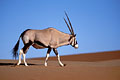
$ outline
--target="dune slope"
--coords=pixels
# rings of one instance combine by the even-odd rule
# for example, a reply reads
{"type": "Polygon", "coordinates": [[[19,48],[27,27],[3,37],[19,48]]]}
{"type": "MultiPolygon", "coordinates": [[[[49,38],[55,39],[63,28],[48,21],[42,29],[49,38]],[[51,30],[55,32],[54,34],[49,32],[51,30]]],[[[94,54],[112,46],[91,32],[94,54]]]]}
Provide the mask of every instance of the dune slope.
{"type": "Polygon", "coordinates": [[[27,67],[26,68],[23,64],[19,66],[15,66],[15,65],[17,61],[15,60],[0,60],[0,80],[120,80],[120,61],[119,54],[116,52],[110,52],[109,54],[105,52],[106,53],[102,53],[96,54],[98,53],[90,54],[82,54],[82,56],[79,55],[79,58],[77,55],[63,56],[62,57],[63,63],[68,64],[64,67],[61,67],[58,65],[58,61],[55,61],[53,60],[57,58],[51,58],[50,62],[49,60],[48,63],[48,67],[45,67],[44,65],[44,61],[38,58],[36,59],[28,59],[27,61],[29,66],[27,67]],[[108,58],[105,58],[106,57],[108,58]]]}

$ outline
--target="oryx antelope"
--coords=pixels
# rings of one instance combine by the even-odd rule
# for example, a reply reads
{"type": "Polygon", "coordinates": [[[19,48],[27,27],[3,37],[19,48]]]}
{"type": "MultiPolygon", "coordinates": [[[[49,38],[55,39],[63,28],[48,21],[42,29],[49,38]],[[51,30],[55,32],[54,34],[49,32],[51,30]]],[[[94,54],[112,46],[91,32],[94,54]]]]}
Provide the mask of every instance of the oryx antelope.
{"type": "Polygon", "coordinates": [[[53,50],[56,55],[58,59],[58,61],[61,67],[62,66],[66,66],[60,61],[60,57],[57,51],[57,48],[61,46],[68,45],[70,45],[75,48],[78,48],[78,44],[76,38],[76,34],[74,34],[74,30],[73,29],[70,21],[68,16],[66,12],[65,13],[65,14],[69,23],[69,25],[65,19],[64,17],[65,24],[66,23],[69,30],[71,34],[67,34],[57,30],[53,28],[49,28],[41,30],[37,30],[29,29],[25,30],[20,36],[14,48],[13,49],[13,56],[16,58],[18,55],[18,50],[20,38],[21,38],[24,44],[24,47],[20,50],[19,55],[19,60],[17,64],[18,65],[20,65],[21,61],[21,55],[23,55],[23,59],[25,66],[28,66],[26,60],[26,53],[30,46],[32,46],[37,49],[49,48],[48,49],[45,61],[45,64],[43,65],[47,66],[47,63],[49,55],[52,49],[53,49],[53,50]]]}

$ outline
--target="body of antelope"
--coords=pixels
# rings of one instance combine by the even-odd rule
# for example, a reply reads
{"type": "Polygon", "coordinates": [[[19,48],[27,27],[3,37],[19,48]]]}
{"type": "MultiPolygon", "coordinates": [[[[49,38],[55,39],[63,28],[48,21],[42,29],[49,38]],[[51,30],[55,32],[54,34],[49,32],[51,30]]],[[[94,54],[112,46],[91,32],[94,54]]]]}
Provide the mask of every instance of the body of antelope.
{"type": "Polygon", "coordinates": [[[45,64],[43,65],[47,66],[47,63],[49,55],[52,49],[53,49],[54,52],[58,58],[58,63],[59,61],[60,66],[64,66],[66,65],[62,63],[60,59],[60,57],[57,50],[58,47],[66,45],[71,45],[75,48],[78,48],[78,44],[76,40],[76,35],[75,35],[70,21],[66,13],[64,14],[66,15],[69,22],[69,26],[66,20],[65,19],[64,17],[65,22],[67,25],[71,33],[71,34],[64,33],[60,31],[55,29],[56,28],[49,28],[41,30],[37,30],[29,29],[25,30],[20,36],[14,48],[13,49],[13,56],[16,57],[18,56],[18,52],[17,52],[18,50],[20,39],[21,38],[24,44],[24,47],[20,50],[19,55],[19,60],[17,64],[18,65],[20,65],[21,61],[21,55],[23,55],[23,60],[25,64],[25,66],[28,66],[26,60],[26,56],[27,50],[28,50],[30,46],[32,46],[37,49],[49,48],[48,49],[45,61],[45,64]]]}

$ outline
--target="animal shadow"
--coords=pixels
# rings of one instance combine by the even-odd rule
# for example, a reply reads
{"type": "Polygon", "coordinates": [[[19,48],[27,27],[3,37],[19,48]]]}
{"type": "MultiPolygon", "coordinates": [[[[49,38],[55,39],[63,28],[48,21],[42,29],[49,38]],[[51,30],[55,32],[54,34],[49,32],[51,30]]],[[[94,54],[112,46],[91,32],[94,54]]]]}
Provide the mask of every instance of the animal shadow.
{"type": "MultiPolygon", "coordinates": [[[[17,63],[0,63],[0,66],[9,66],[13,67],[17,66],[17,63]]],[[[36,64],[28,63],[29,66],[38,65],[44,65],[42,64],[36,64]]],[[[22,65],[24,66],[24,63],[19,64],[22,65]]]]}

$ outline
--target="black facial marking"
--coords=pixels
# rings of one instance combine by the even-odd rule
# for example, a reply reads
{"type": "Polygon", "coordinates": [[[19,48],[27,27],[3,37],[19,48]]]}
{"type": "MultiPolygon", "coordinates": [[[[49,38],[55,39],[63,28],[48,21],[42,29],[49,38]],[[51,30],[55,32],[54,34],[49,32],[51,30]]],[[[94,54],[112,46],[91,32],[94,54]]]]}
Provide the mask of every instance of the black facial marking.
{"type": "Polygon", "coordinates": [[[76,44],[79,44],[77,42],[76,40],[76,44]]]}

